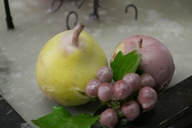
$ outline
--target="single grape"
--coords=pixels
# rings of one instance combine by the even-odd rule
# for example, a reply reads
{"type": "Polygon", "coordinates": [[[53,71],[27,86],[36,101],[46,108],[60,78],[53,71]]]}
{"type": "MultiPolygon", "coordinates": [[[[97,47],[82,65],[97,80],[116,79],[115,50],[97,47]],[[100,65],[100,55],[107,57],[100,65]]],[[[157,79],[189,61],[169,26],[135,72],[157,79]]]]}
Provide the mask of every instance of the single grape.
{"type": "Polygon", "coordinates": [[[155,84],[155,82],[152,76],[148,74],[143,74],[140,76],[141,82],[141,87],[148,86],[152,88],[154,88],[155,84]]]}
{"type": "Polygon", "coordinates": [[[116,111],[111,108],[107,108],[106,110],[102,112],[100,116],[100,120],[99,120],[101,124],[107,127],[108,128],[114,128],[118,121],[118,117],[116,111]]]}
{"type": "Polygon", "coordinates": [[[113,86],[109,83],[105,83],[101,84],[98,88],[98,94],[97,94],[99,99],[102,101],[106,102],[112,99],[113,95],[113,86]]]}
{"type": "Polygon", "coordinates": [[[137,73],[129,73],[127,74],[123,77],[123,79],[126,83],[131,85],[132,87],[133,92],[137,91],[140,87],[140,80],[141,82],[140,77],[137,73]]]}
{"type": "Polygon", "coordinates": [[[130,101],[129,100],[126,104],[125,102],[121,108],[121,110],[124,116],[130,121],[132,121],[136,119],[140,114],[140,107],[138,103],[139,102],[137,102],[133,100],[130,101]]]}
{"type": "Polygon", "coordinates": [[[139,90],[138,97],[138,101],[141,105],[144,111],[148,111],[152,109],[154,107],[157,100],[157,93],[153,88],[146,86],[147,87],[143,87],[139,90]]]}
{"type": "Polygon", "coordinates": [[[97,97],[98,88],[101,83],[98,79],[92,79],[94,80],[90,80],[86,87],[86,94],[91,97],[97,97]]]}
{"type": "Polygon", "coordinates": [[[99,68],[96,74],[97,78],[101,81],[101,83],[107,82],[111,82],[113,77],[113,70],[108,66],[104,66],[100,68],[99,68]]]}
{"type": "Polygon", "coordinates": [[[114,93],[117,99],[121,100],[125,99],[132,94],[132,88],[130,84],[126,84],[124,80],[118,80],[114,85],[114,93]]]}

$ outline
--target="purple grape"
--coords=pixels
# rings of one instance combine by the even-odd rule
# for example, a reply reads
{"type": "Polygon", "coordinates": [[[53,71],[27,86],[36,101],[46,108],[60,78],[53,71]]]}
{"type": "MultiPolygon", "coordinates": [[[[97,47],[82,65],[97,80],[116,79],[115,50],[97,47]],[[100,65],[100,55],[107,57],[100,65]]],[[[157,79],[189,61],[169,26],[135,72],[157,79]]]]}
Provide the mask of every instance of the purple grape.
{"type": "Polygon", "coordinates": [[[148,86],[152,88],[154,88],[155,84],[155,82],[153,78],[153,77],[148,74],[143,74],[140,76],[141,82],[141,87],[148,86]]]}
{"type": "Polygon", "coordinates": [[[123,104],[123,107],[122,105],[121,110],[124,116],[130,121],[132,121],[136,119],[140,114],[140,107],[138,103],[139,102],[137,102],[133,100],[129,101],[127,103],[123,104]]]}
{"type": "Polygon", "coordinates": [[[148,111],[152,109],[154,107],[157,100],[157,93],[153,88],[146,86],[147,87],[143,87],[139,90],[138,97],[138,101],[141,105],[144,111],[148,111]]]}
{"type": "Polygon", "coordinates": [[[112,80],[113,76],[113,70],[108,66],[104,66],[100,68],[99,68],[96,74],[97,78],[102,82],[100,83],[109,82],[109,84],[112,80]]]}
{"type": "Polygon", "coordinates": [[[131,88],[130,84],[126,84],[125,81],[121,80],[117,81],[114,85],[114,93],[117,99],[120,100],[126,99],[126,98],[132,94],[132,86],[131,88]]]}
{"type": "Polygon", "coordinates": [[[98,79],[94,79],[90,81],[89,82],[86,87],[86,94],[91,97],[97,97],[98,88],[101,83],[98,79]]]}
{"type": "Polygon", "coordinates": [[[126,74],[123,78],[123,79],[126,83],[131,85],[132,87],[133,92],[137,91],[140,87],[140,80],[141,82],[140,77],[138,74],[134,73],[130,73],[126,74]]]}
{"type": "Polygon", "coordinates": [[[105,83],[101,84],[98,88],[98,94],[97,94],[99,99],[102,101],[106,102],[111,100],[113,96],[113,86],[109,83],[105,83]]]}
{"type": "Polygon", "coordinates": [[[100,118],[100,120],[99,120],[101,124],[107,127],[108,128],[114,128],[118,121],[118,117],[116,111],[111,108],[109,108],[107,109],[101,113],[100,118]]]}

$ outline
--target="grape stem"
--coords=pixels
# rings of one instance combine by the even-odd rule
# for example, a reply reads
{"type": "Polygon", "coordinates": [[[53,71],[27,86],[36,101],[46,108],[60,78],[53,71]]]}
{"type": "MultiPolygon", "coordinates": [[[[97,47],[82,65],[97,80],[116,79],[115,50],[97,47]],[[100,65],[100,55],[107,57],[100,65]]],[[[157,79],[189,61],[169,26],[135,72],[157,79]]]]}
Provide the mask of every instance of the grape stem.
{"type": "Polygon", "coordinates": [[[139,48],[142,48],[142,44],[143,40],[142,38],[138,41],[139,45],[139,48]]]}
{"type": "Polygon", "coordinates": [[[83,31],[84,27],[85,26],[81,23],[78,23],[76,27],[74,29],[72,40],[72,44],[76,46],[80,45],[79,44],[78,41],[80,33],[83,31]]]}

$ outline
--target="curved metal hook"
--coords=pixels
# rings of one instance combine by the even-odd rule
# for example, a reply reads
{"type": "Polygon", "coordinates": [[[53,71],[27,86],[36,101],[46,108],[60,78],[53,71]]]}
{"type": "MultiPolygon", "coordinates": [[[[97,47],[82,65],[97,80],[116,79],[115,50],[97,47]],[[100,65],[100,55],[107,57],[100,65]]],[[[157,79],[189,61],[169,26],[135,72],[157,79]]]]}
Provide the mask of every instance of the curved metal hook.
{"type": "Polygon", "coordinates": [[[50,8],[52,13],[58,11],[61,7],[63,3],[63,0],[60,0],[60,2],[57,8],[53,9],[55,4],[56,0],[53,0],[50,8]]]}
{"type": "Polygon", "coordinates": [[[69,27],[69,18],[73,13],[75,15],[76,19],[74,23],[74,26],[76,26],[78,21],[78,14],[74,11],[73,11],[69,12],[69,14],[67,15],[66,22],[66,26],[68,30],[72,29],[69,27]]]}
{"type": "Polygon", "coordinates": [[[138,11],[136,6],[132,4],[130,4],[126,6],[125,11],[127,14],[128,12],[128,8],[133,7],[135,10],[135,20],[137,20],[138,16],[138,11]]]}
{"type": "Polygon", "coordinates": [[[79,8],[83,5],[84,1],[85,0],[81,0],[79,6],[77,0],[75,1],[75,5],[79,8]]]}

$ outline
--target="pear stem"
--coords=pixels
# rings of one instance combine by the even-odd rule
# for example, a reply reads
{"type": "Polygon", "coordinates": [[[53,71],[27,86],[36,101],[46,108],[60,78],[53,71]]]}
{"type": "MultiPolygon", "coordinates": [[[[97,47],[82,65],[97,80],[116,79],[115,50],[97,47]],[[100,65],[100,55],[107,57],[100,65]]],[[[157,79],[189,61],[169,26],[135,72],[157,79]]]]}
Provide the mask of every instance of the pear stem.
{"type": "Polygon", "coordinates": [[[82,23],[78,23],[74,29],[72,40],[72,44],[76,46],[78,46],[79,43],[78,42],[79,36],[83,29],[84,29],[84,25],[82,23]]]}
{"type": "Polygon", "coordinates": [[[142,44],[143,40],[142,38],[138,41],[139,45],[139,48],[142,48],[142,44]]]}

